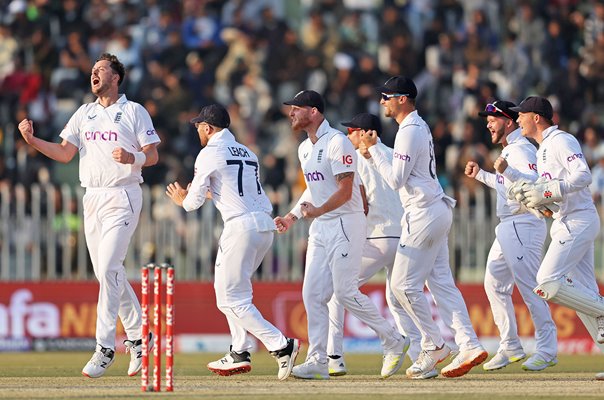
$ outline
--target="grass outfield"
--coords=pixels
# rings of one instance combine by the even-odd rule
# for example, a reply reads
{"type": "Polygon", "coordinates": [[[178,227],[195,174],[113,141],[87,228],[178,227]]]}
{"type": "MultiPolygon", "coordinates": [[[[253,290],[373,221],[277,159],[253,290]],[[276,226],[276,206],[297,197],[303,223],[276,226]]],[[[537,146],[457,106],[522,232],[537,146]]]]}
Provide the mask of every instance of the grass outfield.
{"type": "MultiPolygon", "coordinates": [[[[404,370],[410,363],[408,359],[399,373],[387,380],[378,379],[381,362],[380,355],[347,355],[348,375],[325,381],[309,381],[290,378],[286,382],[277,381],[275,361],[264,351],[253,355],[253,369],[251,373],[226,377],[211,374],[205,367],[206,363],[219,358],[223,354],[177,354],[175,368],[175,393],[141,393],[140,388],[140,377],[125,377],[129,355],[118,353],[116,361],[104,377],[97,379],[84,378],[79,372],[92,353],[49,353],[0,353],[0,398],[29,399],[75,399],[108,398],[116,399],[155,398],[188,399],[207,398],[248,400],[253,399],[364,399],[371,398],[439,400],[464,399],[486,399],[490,400],[515,399],[604,399],[604,381],[594,381],[595,372],[604,371],[604,356],[561,356],[558,365],[543,372],[523,372],[519,362],[496,372],[486,373],[479,367],[463,378],[449,379],[441,377],[424,381],[409,380],[404,375],[404,370]]],[[[303,353],[297,363],[303,360],[303,353]]]]}

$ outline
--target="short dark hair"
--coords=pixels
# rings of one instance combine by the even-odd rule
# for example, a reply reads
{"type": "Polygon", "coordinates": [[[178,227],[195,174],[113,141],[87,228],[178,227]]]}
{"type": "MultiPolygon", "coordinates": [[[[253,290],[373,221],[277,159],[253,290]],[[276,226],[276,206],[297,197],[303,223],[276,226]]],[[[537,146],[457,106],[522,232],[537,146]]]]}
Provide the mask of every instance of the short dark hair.
{"type": "Polygon", "coordinates": [[[125,75],[125,68],[123,64],[119,60],[116,56],[109,53],[103,53],[96,61],[106,60],[110,62],[110,66],[113,71],[119,75],[118,87],[122,82],[125,75]]]}

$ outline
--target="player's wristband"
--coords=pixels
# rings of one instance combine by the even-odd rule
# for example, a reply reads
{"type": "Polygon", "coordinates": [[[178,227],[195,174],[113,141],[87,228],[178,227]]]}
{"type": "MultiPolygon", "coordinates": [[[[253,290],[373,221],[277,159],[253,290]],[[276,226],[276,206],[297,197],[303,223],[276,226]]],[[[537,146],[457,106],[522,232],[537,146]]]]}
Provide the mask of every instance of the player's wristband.
{"type": "Polygon", "coordinates": [[[298,204],[296,204],[292,210],[288,213],[294,216],[298,219],[302,219],[303,217],[301,210],[301,206],[298,204]]]}
{"type": "Polygon", "coordinates": [[[146,160],[146,156],[144,152],[135,152],[131,154],[133,154],[134,158],[133,166],[137,167],[141,167],[145,164],[146,160]]]}

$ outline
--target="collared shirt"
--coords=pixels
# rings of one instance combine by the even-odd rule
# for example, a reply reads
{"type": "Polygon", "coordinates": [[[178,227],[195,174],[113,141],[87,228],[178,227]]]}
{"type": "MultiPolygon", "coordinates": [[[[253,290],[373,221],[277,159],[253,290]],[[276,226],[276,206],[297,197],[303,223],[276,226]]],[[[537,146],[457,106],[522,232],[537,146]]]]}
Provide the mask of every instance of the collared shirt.
{"type": "Polygon", "coordinates": [[[227,129],[223,129],[212,136],[205,147],[199,153],[195,162],[195,174],[187,195],[183,202],[183,208],[187,211],[192,211],[202,206],[205,202],[207,193],[211,192],[212,198],[224,221],[246,214],[254,212],[263,212],[268,214],[272,213],[272,206],[259,181],[259,165],[257,156],[246,146],[237,142],[233,134],[227,129]]]}
{"type": "Polygon", "coordinates": [[[443,199],[451,206],[455,206],[455,200],[446,196],[437,178],[433,142],[430,129],[423,119],[418,115],[417,111],[413,111],[405,117],[399,126],[395,141],[392,161],[385,157],[373,146],[368,149],[379,172],[392,189],[398,190],[405,211],[415,208],[425,208],[443,199]]]}
{"type": "Polygon", "coordinates": [[[60,134],[61,138],[76,146],[79,150],[79,176],[82,187],[106,187],[125,186],[136,183],[142,183],[141,167],[130,164],[122,164],[113,160],[112,151],[117,147],[121,147],[130,152],[140,152],[143,146],[160,142],[148,113],[143,106],[135,102],[127,100],[125,95],[121,95],[116,102],[108,107],[101,106],[99,100],[82,105],[72,116],[60,134]]]}
{"type": "MultiPolygon", "coordinates": [[[[358,170],[361,181],[365,189],[366,196],[369,206],[367,217],[367,238],[394,237],[400,237],[401,231],[401,221],[403,213],[403,208],[397,192],[392,189],[379,173],[373,161],[373,158],[367,159],[358,152],[358,170]]],[[[392,161],[393,155],[393,150],[379,141],[374,147],[376,151],[380,152],[387,158],[392,161]]]]}
{"type": "MultiPolygon", "coordinates": [[[[291,213],[301,218],[300,203],[307,201],[318,207],[324,204],[339,188],[335,176],[344,173],[357,171],[357,155],[353,145],[343,133],[331,127],[325,119],[317,130],[317,142],[313,144],[309,137],[299,145],[298,153],[307,188],[294,208],[291,213]]],[[[343,214],[363,212],[363,205],[360,190],[360,180],[357,173],[354,173],[352,198],[336,209],[322,215],[317,219],[330,219],[343,214]]]]}
{"type": "Polygon", "coordinates": [[[481,169],[476,177],[477,180],[497,190],[497,217],[504,218],[518,213],[521,207],[520,203],[516,200],[511,200],[507,198],[507,188],[517,181],[522,179],[533,183],[538,178],[536,161],[536,148],[530,141],[521,135],[521,129],[519,128],[509,134],[506,138],[508,145],[502,149],[501,156],[508,162],[508,166],[503,174],[487,172],[481,169]]]}
{"type": "Polygon", "coordinates": [[[589,188],[592,178],[590,170],[584,157],[579,143],[573,135],[559,129],[557,125],[553,125],[542,132],[543,140],[537,152],[537,168],[540,178],[547,180],[556,179],[561,180],[561,188],[563,196],[563,200],[557,203],[560,207],[560,211],[554,214],[555,220],[576,211],[589,210],[595,210],[589,188]]]}

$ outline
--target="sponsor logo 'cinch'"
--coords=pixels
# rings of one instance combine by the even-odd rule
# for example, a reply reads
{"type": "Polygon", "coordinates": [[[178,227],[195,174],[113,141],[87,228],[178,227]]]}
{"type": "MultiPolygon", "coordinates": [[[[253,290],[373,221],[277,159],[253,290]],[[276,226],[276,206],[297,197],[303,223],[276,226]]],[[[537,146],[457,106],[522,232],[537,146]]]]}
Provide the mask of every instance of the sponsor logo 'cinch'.
{"type": "Polygon", "coordinates": [[[576,153],[567,157],[567,161],[570,162],[571,162],[576,159],[581,159],[583,158],[583,154],[581,153],[576,153]]]}
{"type": "Polygon", "coordinates": [[[117,141],[118,139],[118,133],[113,131],[86,131],[84,134],[86,140],[91,141],[101,140],[102,141],[117,141]]]}
{"type": "Polygon", "coordinates": [[[410,156],[406,154],[402,154],[397,152],[394,152],[393,155],[393,157],[404,161],[411,161],[411,157],[410,156]]]}
{"type": "Polygon", "coordinates": [[[325,179],[324,175],[320,172],[319,171],[315,171],[313,172],[305,173],[304,175],[307,182],[317,181],[321,181],[325,180],[325,179]]]}
{"type": "Polygon", "coordinates": [[[552,178],[551,174],[549,172],[545,172],[541,174],[541,176],[547,179],[551,180],[552,178]]]}

